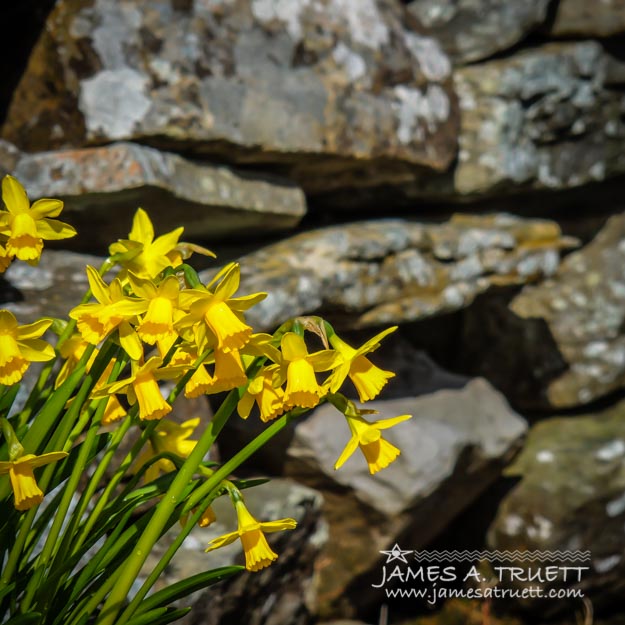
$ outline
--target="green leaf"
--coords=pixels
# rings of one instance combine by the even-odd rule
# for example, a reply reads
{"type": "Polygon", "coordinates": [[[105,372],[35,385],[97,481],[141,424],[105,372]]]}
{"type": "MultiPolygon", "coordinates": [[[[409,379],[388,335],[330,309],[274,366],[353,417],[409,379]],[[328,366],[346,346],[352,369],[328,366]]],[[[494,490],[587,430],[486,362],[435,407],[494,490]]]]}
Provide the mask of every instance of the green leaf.
{"type": "Polygon", "coordinates": [[[264,484],[271,480],[268,478],[252,478],[250,479],[246,479],[232,480],[232,483],[240,490],[250,488],[264,484]]]}
{"type": "MultiPolygon", "coordinates": [[[[242,566],[227,566],[200,573],[175,583],[151,595],[142,602],[137,610],[137,614],[143,614],[148,610],[152,610],[161,606],[168,605],[177,600],[188,596],[194,592],[203,589],[228,578],[246,569],[242,566]]],[[[130,625],[135,625],[134,619],[127,624],[130,625]]]]}
{"type": "Polygon", "coordinates": [[[190,612],[191,608],[187,606],[187,608],[176,609],[170,608],[160,608],[141,615],[130,620],[127,625],[165,625],[177,620],[190,612]]]}
{"type": "Polygon", "coordinates": [[[32,612],[30,613],[17,615],[9,620],[4,622],[4,625],[33,625],[41,622],[42,615],[37,612],[32,612]]]}

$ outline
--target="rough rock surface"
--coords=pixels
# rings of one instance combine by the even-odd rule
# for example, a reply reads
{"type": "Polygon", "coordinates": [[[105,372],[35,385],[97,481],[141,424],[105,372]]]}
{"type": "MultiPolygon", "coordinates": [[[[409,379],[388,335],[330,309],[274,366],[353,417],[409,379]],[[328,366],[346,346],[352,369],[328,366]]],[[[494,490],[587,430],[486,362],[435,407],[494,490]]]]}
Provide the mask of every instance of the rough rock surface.
{"type": "MultiPolygon", "coordinates": [[[[268,541],[279,557],[271,566],[258,573],[243,573],[213,587],[196,593],[183,605],[193,605],[192,611],[180,621],[181,625],[229,625],[233,623],[246,623],[250,625],[308,625],[316,609],[316,592],[313,573],[317,557],[327,538],[327,527],[321,515],[322,496],[317,492],[288,480],[273,480],[266,484],[243,491],[246,503],[252,514],[261,521],[290,517],[299,523],[295,530],[268,535],[268,541]]],[[[228,497],[221,497],[212,504],[218,520],[208,528],[194,528],[159,581],[159,587],[165,587],[189,576],[217,567],[244,563],[240,541],[210,553],[203,552],[207,543],[212,539],[236,529],[236,517],[228,497]]],[[[145,570],[150,570],[168,544],[167,537],[147,559],[145,570]]],[[[173,538],[178,531],[173,530],[166,536],[173,538]]]]}
{"type": "Polygon", "coordinates": [[[267,247],[241,259],[242,292],[264,291],[270,294],[265,300],[249,311],[249,318],[257,328],[270,329],[289,317],[316,312],[334,314],[339,322],[346,314],[348,327],[377,325],[417,320],[463,308],[472,302],[474,297],[495,284],[522,284],[554,273],[559,263],[559,249],[573,244],[569,238],[563,237],[556,223],[542,220],[527,220],[503,214],[487,216],[456,215],[445,224],[424,224],[402,220],[381,220],[337,226],[301,234],[267,247]]]}
{"type": "Polygon", "coordinates": [[[549,0],[477,0],[414,0],[408,4],[408,10],[419,18],[421,22],[441,43],[445,50],[456,63],[471,62],[487,58],[516,44],[545,21],[549,4],[549,0]]]}
{"type": "Polygon", "coordinates": [[[557,347],[568,366],[567,370],[548,384],[547,397],[553,407],[569,407],[587,403],[623,386],[625,382],[625,337],[622,333],[625,316],[625,281],[622,276],[625,263],[625,214],[610,219],[604,228],[589,245],[565,258],[556,275],[538,285],[525,287],[510,303],[511,311],[524,319],[540,318],[545,320],[557,347]]]}
{"type": "Polygon", "coordinates": [[[364,580],[379,559],[379,550],[390,548],[401,534],[404,543],[415,549],[420,548],[443,530],[447,523],[491,484],[525,432],[526,422],[511,410],[503,397],[484,380],[476,379],[460,390],[444,390],[420,397],[368,402],[367,406],[380,411],[374,418],[393,417],[402,414],[413,414],[412,419],[384,432],[384,438],[401,448],[402,453],[393,464],[374,476],[370,475],[359,450],[336,472],[333,465],[349,439],[349,430],[342,416],[331,405],[322,406],[295,427],[293,439],[287,451],[286,473],[324,492],[326,517],[330,525],[329,541],[324,553],[326,564],[319,572],[319,600],[324,604],[349,610],[351,606],[370,606],[380,599],[373,591],[362,594],[364,580]]]}
{"type": "Polygon", "coordinates": [[[328,173],[338,168],[352,183],[371,184],[373,170],[382,178],[406,177],[415,165],[444,170],[455,156],[457,118],[455,101],[450,88],[451,64],[435,39],[405,27],[402,7],[392,0],[179,0],[155,0],[147,7],[139,1],[61,0],[55,7],[12,102],[2,135],[27,150],[135,139],[160,145],[183,147],[188,152],[219,155],[233,161],[279,164],[311,186],[347,183],[328,173]],[[386,162],[386,166],[369,168],[376,161],[386,162]]]}
{"type": "Polygon", "coordinates": [[[459,201],[512,193],[524,190],[562,190],[603,181],[625,171],[625,154],[622,148],[625,132],[625,94],[623,89],[625,63],[608,54],[597,41],[549,43],[499,59],[460,68],[453,74],[461,110],[458,161],[452,172],[403,186],[405,196],[414,199],[425,196],[459,201]]]}
{"type": "Polygon", "coordinates": [[[600,2],[590,3],[586,0],[559,0],[557,9],[550,33],[557,36],[608,37],[625,32],[625,0],[601,0],[600,2]]]}
{"type": "Polygon", "coordinates": [[[125,235],[130,230],[131,218],[138,206],[144,207],[161,233],[184,225],[187,235],[211,242],[230,236],[245,237],[252,233],[267,232],[294,227],[306,212],[305,198],[301,190],[287,181],[253,174],[253,172],[238,173],[228,168],[196,163],[174,154],[131,143],[116,143],[105,147],[23,154],[13,168],[13,173],[27,189],[31,198],[57,197],[65,201],[64,217],[78,228],[81,235],[80,245],[98,243],[101,247],[125,235]]]}
{"type": "MultiPolygon", "coordinates": [[[[619,607],[623,590],[625,539],[623,528],[625,520],[625,404],[621,402],[603,413],[557,418],[537,424],[530,431],[524,449],[507,471],[510,475],[522,477],[520,483],[506,496],[489,531],[489,547],[501,550],[590,550],[590,571],[585,571],[579,586],[597,609],[611,601],[619,607]]],[[[544,614],[553,606],[542,600],[536,607],[544,614]]],[[[566,585],[561,580],[557,582],[559,589],[566,585]]]]}
{"type": "Polygon", "coordinates": [[[621,85],[625,65],[611,57],[595,42],[551,44],[507,58],[461,69],[456,74],[456,85],[462,108],[459,162],[454,174],[454,190],[461,195],[486,194],[504,188],[562,189],[602,180],[611,175],[625,171],[625,155],[623,151],[625,99],[621,85]]]}

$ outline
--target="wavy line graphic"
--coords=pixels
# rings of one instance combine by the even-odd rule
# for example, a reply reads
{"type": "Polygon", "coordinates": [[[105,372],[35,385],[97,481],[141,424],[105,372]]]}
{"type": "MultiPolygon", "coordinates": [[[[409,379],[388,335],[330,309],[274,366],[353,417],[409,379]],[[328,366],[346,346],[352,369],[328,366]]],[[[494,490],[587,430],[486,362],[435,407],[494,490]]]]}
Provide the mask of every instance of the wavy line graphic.
{"type": "Polygon", "coordinates": [[[426,550],[422,551],[414,551],[414,560],[419,561],[445,561],[482,560],[542,562],[550,562],[554,561],[561,562],[585,562],[591,559],[591,551],[570,551],[566,550],[544,551],[522,551],[518,550],[512,551],[487,550],[483,551],[473,550],[455,550],[431,551],[426,550]]]}

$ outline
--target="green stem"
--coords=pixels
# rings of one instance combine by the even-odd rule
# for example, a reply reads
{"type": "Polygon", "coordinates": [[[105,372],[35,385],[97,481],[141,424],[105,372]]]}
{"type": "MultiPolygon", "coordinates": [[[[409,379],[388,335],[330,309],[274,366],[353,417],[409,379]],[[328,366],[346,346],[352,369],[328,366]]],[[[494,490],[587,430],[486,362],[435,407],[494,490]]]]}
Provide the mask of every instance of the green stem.
{"type": "Polygon", "coordinates": [[[194,512],[183,529],[169,547],[145,581],[136,595],[115,623],[115,625],[124,625],[134,614],[142,600],[169,563],[193,526],[210,503],[228,476],[235,472],[237,468],[293,420],[305,412],[304,410],[296,409],[280,417],[217,470],[190,496],[183,508],[182,514],[199,506],[198,510],[194,512]]]}
{"type": "Polygon", "coordinates": [[[234,410],[238,401],[238,392],[234,389],[228,395],[218,410],[178,473],[164,497],[158,504],[150,521],[138,541],[135,548],[120,568],[116,583],[102,609],[97,625],[117,625],[116,618],[134,581],[139,573],[153,546],[159,538],[164,527],[175,508],[180,502],[180,496],[205,456],[210,449],[219,433],[234,410]]]}

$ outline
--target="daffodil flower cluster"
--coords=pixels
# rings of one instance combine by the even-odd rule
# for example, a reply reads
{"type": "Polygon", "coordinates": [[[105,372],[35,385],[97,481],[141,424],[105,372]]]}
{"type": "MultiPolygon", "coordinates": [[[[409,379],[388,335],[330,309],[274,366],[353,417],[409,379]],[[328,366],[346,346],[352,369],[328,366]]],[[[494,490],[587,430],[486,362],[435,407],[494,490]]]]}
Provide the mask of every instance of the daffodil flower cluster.
{"type": "MultiPolygon", "coordinates": [[[[215,520],[212,501],[227,493],[236,511],[238,529],[210,541],[207,552],[240,539],[248,571],[260,571],[277,559],[264,534],[296,528],[295,519],[258,521],[246,507],[241,490],[254,484],[232,478],[238,467],[287,424],[325,401],[337,407],[337,432],[345,431],[346,446],[335,462],[338,470],[359,448],[372,475],[392,463],[401,451],[382,436],[383,431],[410,418],[409,414],[371,421],[365,417],[375,411],[358,407],[340,392],[348,379],[362,404],[377,397],[394,374],[375,366],[368,357],[395,328],[386,329],[359,347],[349,345],[319,316],[288,320],[272,334],[254,332],[245,313],[266,297],[266,293],[239,294],[240,270],[238,263],[225,264],[206,285],[185,261],[194,253],[215,256],[207,249],[180,241],[182,227],[158,237],[146,211],[137,210],[128,237],[112,244],[103,266],[85,268],[90,291],[65,320],[44,319],[22,326],[10,311],[0,309],[0,423],[4,444],[0,449],[0,499],[13,502],[14,512],[0,533],[0,560],[5,562],[0,583],[0,614],[31,613],[59,614],[54,623],[79,625],[91,616],[96,625],[129,624],[135,616],[161,618],[169,608],[147,594],[195,523],[207,526],[215,520]],[[217,465],[206,458],[229,417],[248,419],[253,413],[267,426],[260,435],[230,459],[217,465]],[[198,416],[181,422],[175,418],[174,402],[183,395],[189,398],[227,393],[211,421],[198,416]],[[179,519],[181,532],[128,604],[127,596],[154,544],[179,519]],[[32,363],[41,363],[39,376],[23,408],[12,407],[22,380],[32,363]],[[99,541],[105,541],[97,556],[84,563],[80,558],[99,541]],[[58,486],[61,490],[40,508],[45,493],[58,486]],[[14,542],[5,537],[8,527],[17,529],[14,542]]],[[[21,183],[7,175],[1,184],[5,210],[0,210],[0,270],[16,259],[37,264],[45,241],[73,236],[72,227],[54,219],[63,207],[59,200],[39,200],[31,206],[21,183]]],[[[208,586],[227,573],[207,572],[201,582],[208,586]]]]}

